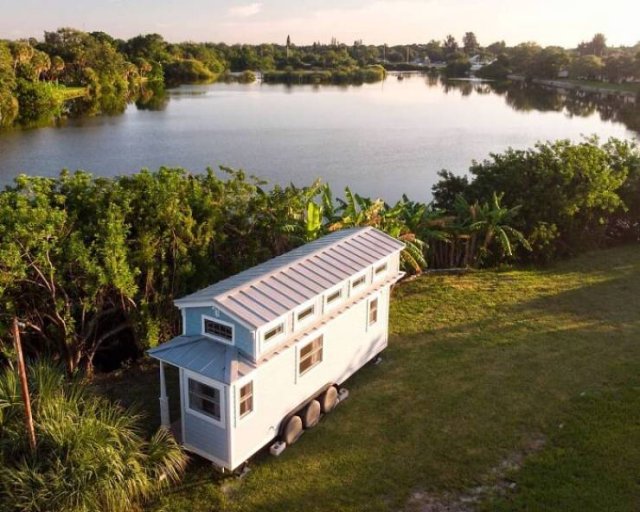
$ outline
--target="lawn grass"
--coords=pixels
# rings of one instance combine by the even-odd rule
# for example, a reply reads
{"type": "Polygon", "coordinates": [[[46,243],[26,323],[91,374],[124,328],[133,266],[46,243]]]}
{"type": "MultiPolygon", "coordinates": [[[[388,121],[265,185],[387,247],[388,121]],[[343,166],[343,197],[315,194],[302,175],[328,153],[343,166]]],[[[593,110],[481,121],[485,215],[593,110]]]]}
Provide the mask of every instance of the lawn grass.
{"type": "Polygon", "coordinates": [[[72,87],[52,84],[55,94],[59,96],[62,101],[66,101],[86,96],[87,94],[87,87],[72,87]]]}
{"type": "MultiPolygon", "coordinates": [[[[631,246],[591,253],[546,270],[486,271],[457,276],[426,276],[396,287],[392,301],[390,345],[381,364],[364,368],[347,383],[352,397],[277,459],[261,453],[251,461],[251,473],[242,480],[217,476],[208,464],[195,457],[183,484],[150,504],[149,511],[299,511],[544,510],[640,510],[640,344],[640,246],[631,246]],[[434,503],[452,508],[426,508],[434,503]]],[[[97,380],[99,388],[114,398],[141,402],[149,412],[148,428],[157,426],[158,369],[151,364],[97,380]]]]}

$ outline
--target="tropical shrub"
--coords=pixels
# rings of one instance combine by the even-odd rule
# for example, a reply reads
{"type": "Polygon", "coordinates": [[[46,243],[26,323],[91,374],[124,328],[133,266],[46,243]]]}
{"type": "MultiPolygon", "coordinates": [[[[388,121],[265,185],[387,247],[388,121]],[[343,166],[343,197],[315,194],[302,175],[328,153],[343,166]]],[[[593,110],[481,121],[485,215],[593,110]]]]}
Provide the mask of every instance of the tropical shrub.
{"type": "Polygon", "coordinates": [[[610,239],[609,220],[627,210],[636,208],[639,200],[633,193],[633,179],[628,180],[631,170],[638,167],[639,149],[631,142],[611,140],[602,145],[595,137],[576,144],[566,140],[537,144],[533,149],[521,150],[510,149],[500,154],[492,154],[490,158],[480,163],[475,162],[469,170],[472,179],[468,182],[451,174],[441,174],[441,180],[433,187],[434,199],[439,207],[452,212],[455,208],[453,197],[461,193],[468,202],[489,203],[495,191],[503,192],[503,202],[511,206],[522,205],[513,226],[533,241],[538,250],[531,253],[533,259],[547,261],[554,258],[570,255],[585,249],[601,246],[610,239]]]}
{"type": "Polygon", "coordinates": [[[29,376],[37,447],[32,451],[27,440],[24,425],[24,408],[15,371],[11,368],[4,368],[0,375],[0,508],[4,512],[91,512],[99,510],[107,512],[126,512],[140,510],[142,503],[181,478],[186,464],[186,457],[167,429],[161,429],[147,442],[141,428],[141,417],[132,411],[90,394],[86,386],[78,380],[68,380],[63,370],[45,362],[38,362],[30,368],[29,376]]]}

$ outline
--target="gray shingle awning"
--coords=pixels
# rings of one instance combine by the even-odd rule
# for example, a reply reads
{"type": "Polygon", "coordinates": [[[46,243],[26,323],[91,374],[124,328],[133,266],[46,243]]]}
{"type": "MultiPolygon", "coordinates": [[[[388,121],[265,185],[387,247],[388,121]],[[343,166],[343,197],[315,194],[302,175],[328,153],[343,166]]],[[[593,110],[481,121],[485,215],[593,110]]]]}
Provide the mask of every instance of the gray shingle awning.
{"type": "Polygon", "coordinates": [[[178,307],[211,302],[212,306],[217,305],[242,321],[256,328],[265,325],[379,261],[403,249],[405,244],[374,228],[366,227],[337,231],[192,294],[175,301],[178,307]]]}

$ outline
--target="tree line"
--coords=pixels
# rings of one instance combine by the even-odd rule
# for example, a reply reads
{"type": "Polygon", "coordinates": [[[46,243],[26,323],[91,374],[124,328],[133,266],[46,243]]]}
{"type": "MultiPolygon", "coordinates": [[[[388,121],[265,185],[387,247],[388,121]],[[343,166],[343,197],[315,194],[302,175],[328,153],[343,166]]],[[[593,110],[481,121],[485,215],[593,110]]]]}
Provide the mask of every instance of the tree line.
{"type": "Polygon", "coordinates": [[[442,170],[440,181],[434,186],[432,203],[415,202],[406,197],[394,204],[363,197],[346,188],[342,198],[335,199],[328,184],[264,188],[265,184],[232,169],[193,175],[182,169],[163,168],[111,179],[93,177],[86,172],[62,173],[58,178],[20,177],[0,194],[0,339],[5,350],[11,345],[8,333],[9,320],[16,314],[25,325],[25,339],[29,353],[50,353],[73,374],[114,358],[138,357],[142,350],[174,336],[180,321],[172,304],[173,300],[339,228],[372,225],[407,243],[401,259],[405,270],[415,273],[427,268],[482,267],[511,263],[544,263],[591,248],[640,240],[640,152],[633,143],[614,140],[604,143],[591,139],[576,144],[565,141],[541,144],[529,150],[509,150],[472,165],[467,178],[442,170]]]}
{"type": "Polygon", "coordinates": [[[493,49],[496,61],[477,72],[478,76],[497,79],[503,79],[512,74],[518,74],[528,78],[539,78],[546,79],[569,78],[580,80],[604,81],[610,83],[619,83],[640,81],[640,42],[632,47],[608,47],[604,34],[596,34],[590,41],[580,43],[576,49],[567,49],[557,46],[542,47],[534,42],[526,42],[511,48],[505,46],[501,48],[495,47],[493,49]]]}
{"type": "Polygon", "coordinates": [[[442,41],[432,40],[427,43],[389,46],[385,44],[371,45],[356,40],[351,44],[341,43],[334,39],[328,44],[296,45],[288,36],[284,44],[230,45],[222,43],[166,42],[160,34],[140,35],[127,40],[117,39],[103,32],[85,32],[70,28],[62,28],[52,32],[45,32],[42,41],[34,38],[14,41],[0,40],[0,128],[16,125],[38,125],[65,116],[89,115],[101,113],[114,114],[123,112],[128,102],[135,101],[139,108],[160,108],[164,103],[164,85],[216,80],[222,76],[252,82],[255,70],[262,72],[266,81],[294,83],[359,83],[383,80],[387,69],[423,69],[441,63],[449,75],[464,75],[471,67],[471,58],[491,64],[478,71],[478,75],[489,78],[504,78],[513,73],[535,78],[557,78],[562,71],[569,77],[617,82],[640,79],[640,44],[629,48],[609,48],[602,33],[572,50],[552,46],[543,48],[535,43],[523,43],[512,48],[500,41],[482,47],[473,32],[466,32],[459,43],[452,34],[442,41]]]}

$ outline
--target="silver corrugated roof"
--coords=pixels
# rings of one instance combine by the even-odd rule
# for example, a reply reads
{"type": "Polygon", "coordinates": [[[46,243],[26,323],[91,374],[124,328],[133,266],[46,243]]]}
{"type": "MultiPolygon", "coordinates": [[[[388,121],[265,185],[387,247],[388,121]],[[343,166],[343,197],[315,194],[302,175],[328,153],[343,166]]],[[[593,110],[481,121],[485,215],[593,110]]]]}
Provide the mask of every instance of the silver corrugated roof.
{"type": "Polygon", "coordinates": [[[175,301],[177,306],[210,301],[246,323],[257,328],[270,322],[380,260],[404,248],[404,244],[375,228],[365,227],[337,231],[192,294],[175,301]]]}
{"type": "Polygon", "coordinates": [[[202,336],[178,336],[170,341],[147,351],[150,356],[174,366],[187,369],[220,382],[229,384],[251,371],[255,367],[233,347],[215,341],[202,336]]]}

